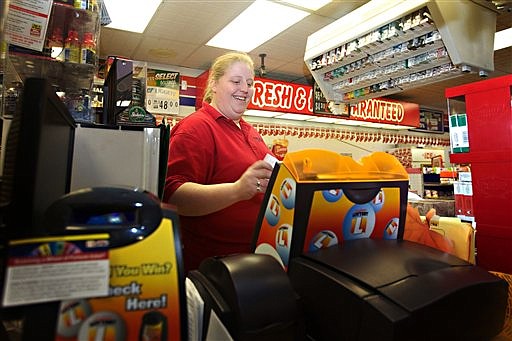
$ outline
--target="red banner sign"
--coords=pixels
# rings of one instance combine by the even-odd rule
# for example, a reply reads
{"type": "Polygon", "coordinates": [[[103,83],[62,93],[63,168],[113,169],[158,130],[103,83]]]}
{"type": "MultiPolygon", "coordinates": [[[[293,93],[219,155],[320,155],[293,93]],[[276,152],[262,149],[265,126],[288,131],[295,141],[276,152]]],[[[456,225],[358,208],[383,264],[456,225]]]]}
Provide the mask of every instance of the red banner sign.
{"type": "Polygon", "coordinates": [[[313,114],[313,102],[312,87],[310,86],[283,82],[260,78],[256,78],[254,84],[254,94],[251,101],[248,106],[248,109],[274,111],[292,113],[313,114]]]}
{"type": "Polygon", "coordinates": [[[420,114],[419,105],[414,103],[402,102],[379,98],[375,98],[362,101],[355,105],[351,105],[350,112],[350,119],[355,120],[378,123],[416,127],[419,127],[419,120],[420,114]]]}
{"type": "MultiPolygon", "coordinates": [[[[279,112],[290,113],[306,114],[318,116],[329,116],[329,114],[314,115],[313,110],[313,86],[303,85],[279,81],[256,77],[254,83],[254,94],[251,101],[248,105],[248,109],[279,112]]],[[[362,101],[355,105],[351,105],[350,112],[350,118],[344,117],[346,119],[380,123],[415,127],[419,127],[419,120],[420,114],[419,105],[412,103],[395,101],[387,99],[378,98],[362,101]]],[[[197,86],[198,94],[196,97],[196,110],[202,105],[202,93],[206,84],[208,75],[208,71],[197,77],[197,86]]]]}

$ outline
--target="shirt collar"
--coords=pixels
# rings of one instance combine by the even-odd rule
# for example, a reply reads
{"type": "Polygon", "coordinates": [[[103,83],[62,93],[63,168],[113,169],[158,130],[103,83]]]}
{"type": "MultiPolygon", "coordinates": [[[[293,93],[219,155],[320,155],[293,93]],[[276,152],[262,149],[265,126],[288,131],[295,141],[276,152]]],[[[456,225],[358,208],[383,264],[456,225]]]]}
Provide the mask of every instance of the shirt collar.
{"type": "MultiPolygon", "coordinates": [[[[220,118],[227,119],[225,120],[231,121],[231,123],[235,124],[232,120],[228,118],[223,115],[215,108],[207,102],[203,102],[202,107],[212,118],[216,120],[220,118]]],[[[243,118],[242,116],[239,121],[240,123],[240,127],[244,126],[246,123],[243,118]]]]}

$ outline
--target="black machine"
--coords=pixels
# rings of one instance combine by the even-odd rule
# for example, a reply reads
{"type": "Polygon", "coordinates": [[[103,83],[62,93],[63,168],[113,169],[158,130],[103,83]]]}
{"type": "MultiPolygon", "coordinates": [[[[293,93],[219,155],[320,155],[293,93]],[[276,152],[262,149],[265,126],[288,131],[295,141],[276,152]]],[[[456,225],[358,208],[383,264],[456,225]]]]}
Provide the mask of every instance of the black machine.
{"type": "Polygon", "coordinates": [[[43,215],[48,206],[61,196],[69,192],[70,186],[75,126],[75,122],[60,98],[56,95],[55,90],[46,79],[31,78],[26,80],[17,112],[13,118],[6,141],[4,165],[0,190],[0,210],[2,221],[2,234],[11,237],[33,236],[38,233],[42,233],[41,226],[43,215]]]}
{"type": "Polygon", "coordinates": [[[303,304],[308,333],[315,340],[385,340],[402,341],[453,340],[489,340],[501,331],[507,303],[507,287],[505,283],[481,268],[427,246],[407,241],[397,241],[363,239],[345,242],[343,246],[336,246],[303,255],[292,259],[288,274],[292,284],[303,304]]]}
{"type": "Polygon", "coordinates": [[[196,317],[200,322],[201,330],[197,331],[198,340],[275,341],[299,341],[305,338],[303,318],[296,295],[285,272],[276,260],[269,255],[247,254],[241,254],[222,257],[209,258],[203,262],[197,270],[193,270],[187,275],[204,301],[204,315],[196,317]],[[225,328],[216,328],[211,321],[214,316],[222,323],[225,328]],[[225,334],[215,333],[215,329],[225,330],[225,334]]]}
{"type": "MultiPolygon", "coordinates": [[[[75,122],[67,109],[55,92],[49,81],[39,78],[30,78],[25,80],[24,87],[8,132],[5,145],[2,150],[4,154],[4,165],[0,187],[0,258],[1,262],[0,277],[0,288],[3,288],[3,279],[6,261],[7,245],[9,240],[43,235],[42,222],[45,210],[61,196],[69,192],[75,128],[75,122]]],[[[18,319],[22,314],[19,308],[1,309],[0,318],[5,319],[18,319]]]]}

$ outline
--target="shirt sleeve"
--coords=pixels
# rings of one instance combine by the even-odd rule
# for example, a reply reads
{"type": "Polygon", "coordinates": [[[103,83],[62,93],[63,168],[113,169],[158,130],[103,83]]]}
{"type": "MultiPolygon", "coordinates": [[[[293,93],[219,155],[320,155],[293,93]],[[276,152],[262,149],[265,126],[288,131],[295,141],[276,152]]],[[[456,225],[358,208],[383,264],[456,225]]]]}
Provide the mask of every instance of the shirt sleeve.
{"type": "Polygon", "coordinates": [[[163,201],[167,203],[171,196],[183,183],[192,182],[202,184],[206,184],[212,172],[212,168],[214,164],[214,143],[206,125],[196,124],[189,124],[177,125],[175,130],[171,132],[167,167],[167,173],[164,191],[163,201]]]}

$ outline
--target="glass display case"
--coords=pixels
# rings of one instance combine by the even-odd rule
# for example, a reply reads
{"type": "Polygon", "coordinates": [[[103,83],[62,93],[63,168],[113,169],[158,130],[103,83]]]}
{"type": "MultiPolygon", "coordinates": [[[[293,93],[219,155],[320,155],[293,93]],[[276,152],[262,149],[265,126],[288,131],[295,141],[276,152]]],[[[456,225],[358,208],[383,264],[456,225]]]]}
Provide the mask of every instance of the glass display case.
{"type": "MultiPolygon", "coordinates": [[[[6,11],[2,20],[4,33],[2,39],[6,52],[3,56],[2,63],[4,98],[12,88],[22,88],[17,84],[22,84],[26,78],[37,77],[48,79],[68,108],[76,121],[93,121],[90,111],[90,97],[92,90],[94,75],[97,69],[98,59],[100,12],[96,1],[81,2],[71,1],[22,2],[13,0],[6,11]],[[49,3],[50,7],[46,16],[43,4],[49,3]],[[47,18],[37,23],[37,17],[47,18]],[[24,21],[17,18],[23,17],[24,21]]],[[[8,119],[12,109],[4,106],[2,112],[2,117],[8,119]]]]}

